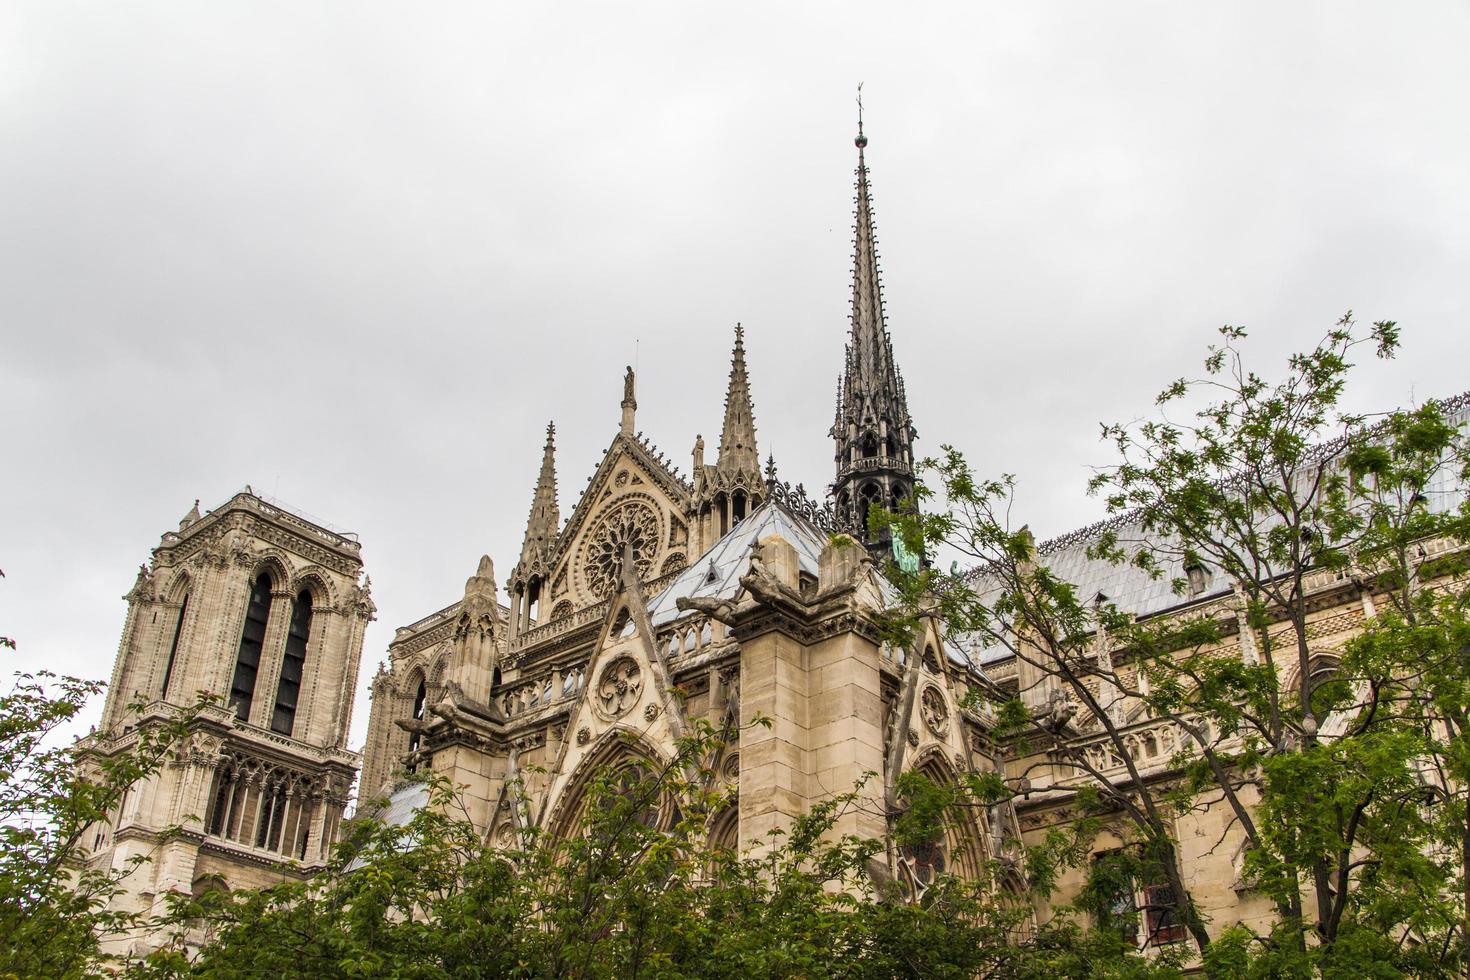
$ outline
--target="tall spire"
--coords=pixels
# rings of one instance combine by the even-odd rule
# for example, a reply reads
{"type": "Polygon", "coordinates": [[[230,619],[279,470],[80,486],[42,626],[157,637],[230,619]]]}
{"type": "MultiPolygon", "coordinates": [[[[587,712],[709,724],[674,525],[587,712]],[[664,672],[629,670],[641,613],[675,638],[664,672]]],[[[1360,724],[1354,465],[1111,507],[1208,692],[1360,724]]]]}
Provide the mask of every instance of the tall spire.
{"type": "Polygon", "coordinates": [[[755,430],[752,405],[748,382],[743,341],[743,326],[737,322],[725,408],[725,414],[717,465],[724,469],[755,469],[758,473],[760,464],[755,442],[755,430]]]}
{"type": "MultiPolygon", "coordinates": [[[[860,90],[858,130],[854,143],[858,151],[855,204],[851,319],[831,436],[835,443],[836,478],[832,487],[838,509],[863,529],[868,507],[875,502],[893,510],[913,492],[913,441],[916,435],[908,410],[904,384],[895,360],[885,316],[871,194],[865,157],[868,140],[863,129],[860,90]]],[[[883,542],[868,540],[869,547],[880,548],[883,542]]]]}
{"type": "Polygon", "coordinates": [[[850,334],[845,359],[844,380],[840,413],[846,423],[876,422],[886,416],[893,427],[909,423],[901,378],[895,361],[885,316],[880,269],[865,151],[869,141],[863,132],[859,102],[859,132],[854,142],[859,151],[857,174],[850,334]]]}
{"type": "Polygon", "coordinates": [[[535,490],[521,555],[521,565],[529,565],[538,557],[542,556],[559,528],[560,523],[555,468],[554,422],[550,422],[547,427],[542,462],[535,490]]]}

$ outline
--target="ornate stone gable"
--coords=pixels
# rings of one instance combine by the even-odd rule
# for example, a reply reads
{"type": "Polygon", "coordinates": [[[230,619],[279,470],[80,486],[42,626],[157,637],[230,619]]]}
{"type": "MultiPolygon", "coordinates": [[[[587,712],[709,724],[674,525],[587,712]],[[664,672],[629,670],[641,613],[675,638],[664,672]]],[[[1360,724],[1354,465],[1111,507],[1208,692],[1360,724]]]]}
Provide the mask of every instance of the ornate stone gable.
{"type": "Polygon", "coordinates": [[[688,495],[687,486],[639,440],[619,435],[610,447],[557,540],[550,578],[556,606],[547,606],[542,621],[554,610],[580,609],[608,598],[615,588],[625,546],[631,548],[640,580],[652,579],[688,558],[681,543],[688,539],[683,517],[688,495]]]}
{"type": "Polygon", "coordinates": [[[572,736],[563,740],[548,768],[548,781],[542,796],[538,825],[563,833],[581,803],[581,790],[597,765],[612,763],[619,756],[657,760],[689,729],[684,704],[675,694],[671,668],[661,650],[637,576],[621,562],[597,637],[584,670],[586,681],[567,716],[564,730],[572,736]],[[629,755],[630,746],[642,746],[629,755]]]}

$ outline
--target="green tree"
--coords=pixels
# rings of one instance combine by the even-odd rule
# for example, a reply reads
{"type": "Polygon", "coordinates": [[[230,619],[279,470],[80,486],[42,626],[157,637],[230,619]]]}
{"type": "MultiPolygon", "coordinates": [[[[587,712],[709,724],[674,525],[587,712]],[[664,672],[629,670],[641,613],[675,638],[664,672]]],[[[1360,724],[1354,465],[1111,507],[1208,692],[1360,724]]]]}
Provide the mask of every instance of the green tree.
{"type": "MultiPolygon", "coordinates": [[[[712,729],[701,728],[680,742],[676,756],[658,765],[647,759],[604,766],[593,779],[575,832],[558,839],[528,828],[510,848],[485,847],[445,782],[429,781],[429,802],[401,827],[360,819],[335,853],[329,872],[311,883],[286,883],[259,892],[180,897],[176,923],[197,930],[205,922],[210,937],[194,955],[181,943],[132,966],[136,977],[256,977],[941,977],[1174,976],[1177,970],[1117,947],[1110,962],[1127,968],[1111,974],[1098,970],[1102,945],[1061,922],[1024,939],[1016,931],[1028,910],[999,903],[989,883],[940,876],[921,905],[909,903],[872,868],[890,842],[838,836],[831,831],[847,808],[861,804],[858,792],[835,796],[772,838],[764,855],[747,859],[707,846],[706,818],[730,802],[706,768],[718,741],[712,729]]],[[[927,834],[947,820],[942,807],[926,810],[924,828],[905,824],[906,832],[927,834]]]]}
{"type": "MultiPolygon", "coordinates": [[[[144,925],[140,917],[110,907],[134,867],[100,868],[87,864],[85,838],[112,814],[128,788],[157,770],[186,729],[187,717],[151,725],[137,732],[130,749],[102,757],[58,743],[60,734],[102,687],[102,683],[41,672],[15,675],[9,689],[0,694],[0,977],[78,977],[98,974],[107,964],[98,941],[144,925]]],[[[15,649],[15,641],[1,638],[5,647],[15,649]]]]}
{"type": "MultiPolygon", "coordinates": [[[[972,568],[895,575],[912,609],[933,594],[947,623],[1010,652],[1069,695],[1123,764],[1121,773],[1100,772],[1081,751],[1074,717],[1050,705],[1012,706],[1002,714],[1091,779],[1081,806],[1120,812],[1137,833],[1142,874],[1162,873],[1205,959],[1223,973],[1256,970],[1263,975],[1447,970],[1464,946],[1465,860],[1470,851],[1464,815],[1465,601],[1460,543],[1467,539],[1466,513],[1426,499],[1446,478],[1465,487],[1466,443],[1436,403],[1374,421],[1341,408],[1352,352],[1369,343],[1385,358],[1397,348],[1397,327],[1384,321],[1360,339],[1349,314],[1312,351],[1292,357],[1282,381],[1271,383],[1244,367],[1239,328],[1225,328],[1199,379],[1177,381],[1159,396],[1160,418],[1102,430],[1122,459],[1091,481],[1118,520],[1091,541],[1090,556],[1136,567],[1189,595],[1188,572],[1209,570],[1231,584],[1237,599],[1235,616],[1174,616],[1134,622],[1101,596],[1092,603],[1047,569],[1025,530],[1010,527],[1014,480],[979,480],[956,451],[929,465],[945,506],[932,516],[884,516],[915,549],[959,551],[972,568]],[[1246,840],[1246,875],[1276,905],[1278,925],[1269,934],[1212,936],[1177,874],[1178,858],[1161,815],[1215,804],[1228,807],[1246,840]],[[1311,646],[1312,600],[1339,578],[1353,583],[1380,606],[1360,636],[1327,662],[1311,646]],[[1119,704],[1171,721],[1185,738],[1172,780],[1143,780],[1122,737],[1129,723],[1119,704]],[[1184,423],[1166,413],[1192,402],[1184,423]]],[[[1095,912],[1104,892],[1090,885],[1095,912]]]]}

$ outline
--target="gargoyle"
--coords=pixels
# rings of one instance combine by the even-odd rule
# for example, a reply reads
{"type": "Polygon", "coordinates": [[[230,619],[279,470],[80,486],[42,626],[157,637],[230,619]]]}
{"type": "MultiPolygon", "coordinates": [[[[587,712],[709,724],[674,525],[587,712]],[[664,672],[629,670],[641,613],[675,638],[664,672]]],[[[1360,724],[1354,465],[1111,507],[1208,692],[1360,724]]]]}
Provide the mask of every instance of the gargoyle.
{"type": "Polygon", "coordinates": [[[451,700],[443,700],[431,706],[429,710],[436,715],[451,723],[455,723],[459,719],[460,713],[456,705],[451,700]]]}
{"type": "Polygon", "coordinates": [[[732,625],[736,608],[735,602],[731,600],[712,597],[678,597],[676,601],[676,608],[682,611],[698,611],[727,626],[732,625]]]}
{"type": "Polygon", "coordinates": [[[1071,727],[1072,721],[1078,710],[1078,705],[1059,690],[1053,690],[1047,703],[1036,714],[1036,721],[1042,727],[1051,731],[1060,733],[1071,727]]]}

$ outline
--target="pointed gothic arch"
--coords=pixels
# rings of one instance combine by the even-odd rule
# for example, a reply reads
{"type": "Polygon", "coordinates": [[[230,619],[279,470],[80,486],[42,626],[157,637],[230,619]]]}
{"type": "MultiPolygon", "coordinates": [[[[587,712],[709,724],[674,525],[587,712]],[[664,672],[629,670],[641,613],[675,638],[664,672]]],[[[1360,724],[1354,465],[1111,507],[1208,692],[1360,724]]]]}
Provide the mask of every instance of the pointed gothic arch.
{"type": "Polygon", "coordinates": [[[165,602],[172,604],[178,604],[192,591],[194,583],[193,576],[188,567],[177,567],[164,587],[159,592],[165,602]]]}
{"type": "Polygon", "coordinates": [[[316,566],[310,566],[299,571],[292,580],[289,587],[294,594],[305,590],[311,593],[313,604],[318,608],[336,607],[337,597],[326,574],[316,566]]]}
{"type": "Polygon", "coordinates": [[[282,554],[272,549],[255,555],[248,576],[252,583],[263,574],[268,576],[273,591],[286,591],[291,588],[292,576],[288,559],[282,554]]]}
{"type": "Polygon", "coordinates": [[[442,692],[446,685],[451,659],[453,655],[453,643],[446,641],[437,646],[431,654],[430,665],[426,671],[430,692],[442,692]]]}
{"type": "MultiPolygon", "coordinates": [[[[982,874],[988,854],[988,838],[969,807],[951,815],[943,831],[935,840],[906,845],[897,853],[898,877],[910,901],[918,901],[939,874],[951,874],[970,880],[978,879],[982,874]]],[[[917,755],[908,769],[924,776],[938,786],[953,786],[959,784],[958,773],[936,745],[917,755]]]]}
{"type": "MultiPolygon", "coordinates": [[[[652,772],[659,772],[670,763],[658,749],[640,733],[630,728],[615,726],[602,733],[580,760],[549,810],[545,825],[554,840],[567,840],[579,826],[587,800],[587,793],[594,779],[602,772],[611,773],[621,768],[639,767],[652,772]]],[[[677,804],[665,790],[650,809],[657,826],[667,826],[677,804]]]]}
{"type": "Polygon", "coordinates": [[[187,569],[179,569],[164,591],[166,607],[177,607],[170,639],[169,648],[157,694],[159,700],[167,700],[177,664],[185,627],[193,581],[187,569]]]}

